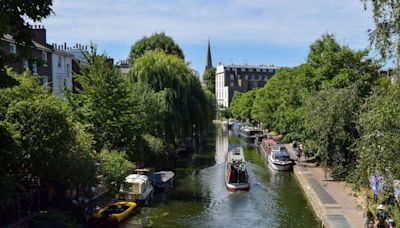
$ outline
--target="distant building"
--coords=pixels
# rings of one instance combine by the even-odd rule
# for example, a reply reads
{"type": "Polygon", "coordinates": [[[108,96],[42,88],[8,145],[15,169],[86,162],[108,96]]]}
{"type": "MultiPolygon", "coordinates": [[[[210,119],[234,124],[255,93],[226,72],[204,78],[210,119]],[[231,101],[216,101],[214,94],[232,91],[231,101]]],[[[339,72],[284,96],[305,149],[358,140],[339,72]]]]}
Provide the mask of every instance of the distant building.
{"type": "Polygon", "coordinates": [[[395,74],[396,76],[396,70],[393,68],[389,68],[387,69],[382,69],[379,71],[380,75],[388,77],[389,80],[391,84],[394,84],[396,80],[395,74]]]}
{"type": "MultiPolygon", "coordinates": [[[[26,69],[30,70],[34,76],[40,76],[42,84],[52,83],[52,59],[51,55],[53,51],[52,47],[46,43],[46,29],[42,26],[33,26],[32,29],[32,39],[33,47],[29,49],[29,53],[25,53],[30,55],[29,59],[25,58],[21,58],[14,62],[8,64],[8,67],[11,67],[14,73],[18,74],[22,74],[26,69]]],[[[0,44],[1,52],[6,55],[23,56],[22,50],[22,46],[16,43],[14,39],[11,35],[5,34],[0,40],[0,44]]]]}
{"type": "Polygon", "coordinates": [[[54,63],[52,69],[52,92],[58,96],[62,96],[63,92],[66,90],[72,91],[73,87],[72,72],[72,60],[73,56],[68,52],[67,51],[54,48],[54,51],[52,53],[52,62],[54,63]]]}
{"type": "Polygon", "coordinates": [[[267,79],[271,78],[280,68],[276,66],[268,66],[262,65],[258,66],[244,65],[218,65],[216,69],[215,81],[216,85],[216,89],[215,91],[217,103],[219,106],[228,107],[233,97],[239,92],[245,92],[257,88],[263,87],[265,84],[267,79]]]}
{"type": "Polygon", "coordinates": [[[121,60],[116,63],[116,67],[119,68],[121,75],[124,76],[128,74],[130,67],[129,61],[127,60],[121,60]]]}

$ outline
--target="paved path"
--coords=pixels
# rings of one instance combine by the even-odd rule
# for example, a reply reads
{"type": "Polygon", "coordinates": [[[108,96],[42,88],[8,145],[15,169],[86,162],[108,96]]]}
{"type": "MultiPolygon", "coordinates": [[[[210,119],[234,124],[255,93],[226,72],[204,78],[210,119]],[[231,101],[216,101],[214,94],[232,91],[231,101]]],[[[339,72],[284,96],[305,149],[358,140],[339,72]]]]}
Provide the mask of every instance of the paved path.
{"type": "MultiPolygon", "coordinates": [[[[295,175],[298,179],[303,189],[315,210],[317,215],[321,220],[324,227],[334,228],[338,227],[342,228],[351,227],[363,227],[364,223],[363,212],[357,204],[356,199],[352,196],[348,189],[345,188],[344,183],[330,180],[325,177],[323,169],[314,165],[316,164],[308,163],[302,160],[296,163],[293,170],[295,175]]],[[[288,151],[292,154],[290,155],[294,157],[294,152],[290,144],[287,144],[288,151]]]]}

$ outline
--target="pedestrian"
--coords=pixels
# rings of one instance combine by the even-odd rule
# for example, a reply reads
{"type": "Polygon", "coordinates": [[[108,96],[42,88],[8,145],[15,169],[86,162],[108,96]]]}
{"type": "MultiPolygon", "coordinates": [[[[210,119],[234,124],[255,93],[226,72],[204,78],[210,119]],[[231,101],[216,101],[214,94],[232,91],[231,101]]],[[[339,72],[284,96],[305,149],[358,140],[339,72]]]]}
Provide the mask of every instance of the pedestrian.
{"type": "Polygon", "coordinates": [[[387,223],[386,222],[387,215],[384,209],[384,206],[382,205],[380,205],[376,208],[378,209],[376,213],[376,220],[374,228],[387,228],[389,227],[387,223]]]}

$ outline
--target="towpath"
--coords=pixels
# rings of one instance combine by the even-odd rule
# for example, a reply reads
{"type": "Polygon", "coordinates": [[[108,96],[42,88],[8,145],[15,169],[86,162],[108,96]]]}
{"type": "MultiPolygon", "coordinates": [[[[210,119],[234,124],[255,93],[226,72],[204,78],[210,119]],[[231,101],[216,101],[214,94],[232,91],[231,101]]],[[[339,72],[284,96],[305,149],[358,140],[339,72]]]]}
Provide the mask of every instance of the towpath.
{"type": "MultiPolygon", "coordinates": [[[[334,228],[338,227],[342,228],[351,227],[364,227],[363,211],[358,205],[355,197],[351,196],[352,192],[346,188],[344,182],[333,181],[330,177],[326,178],[324,171],[321,167],[317,167],[314,163],[306,162],[303,156],[300,162],[299,160],[294,167],[293,172],[298,179],[303,189],[315,210],[317,215],[321,220],[324,227],[334,228]]],[[[291,144],[286,144],[288,150],[293,158],[295,157],[293,148],[292,148],[291,144]]]]}

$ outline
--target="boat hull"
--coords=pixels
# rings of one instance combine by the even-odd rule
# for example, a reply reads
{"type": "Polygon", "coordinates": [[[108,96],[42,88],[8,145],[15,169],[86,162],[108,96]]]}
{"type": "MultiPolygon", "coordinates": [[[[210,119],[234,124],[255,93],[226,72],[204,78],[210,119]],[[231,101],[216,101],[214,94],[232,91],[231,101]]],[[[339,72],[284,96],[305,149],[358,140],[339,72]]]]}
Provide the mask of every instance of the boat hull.
{"type": "Polygon", "coordinates": [[[226,187],[228,191],[248,191],[249,189],[249,184],[247,183],[226,183],[226,187]]]}
{"type": "Polygon", "coordinates": [[[268,161],[271,167],[276,170],[281,171],[288,171],[292,170],[293,164],[292,162],[282,163],[284,164],[280,163],[277,163],[273,161],[269,158],[268,161]]]}

